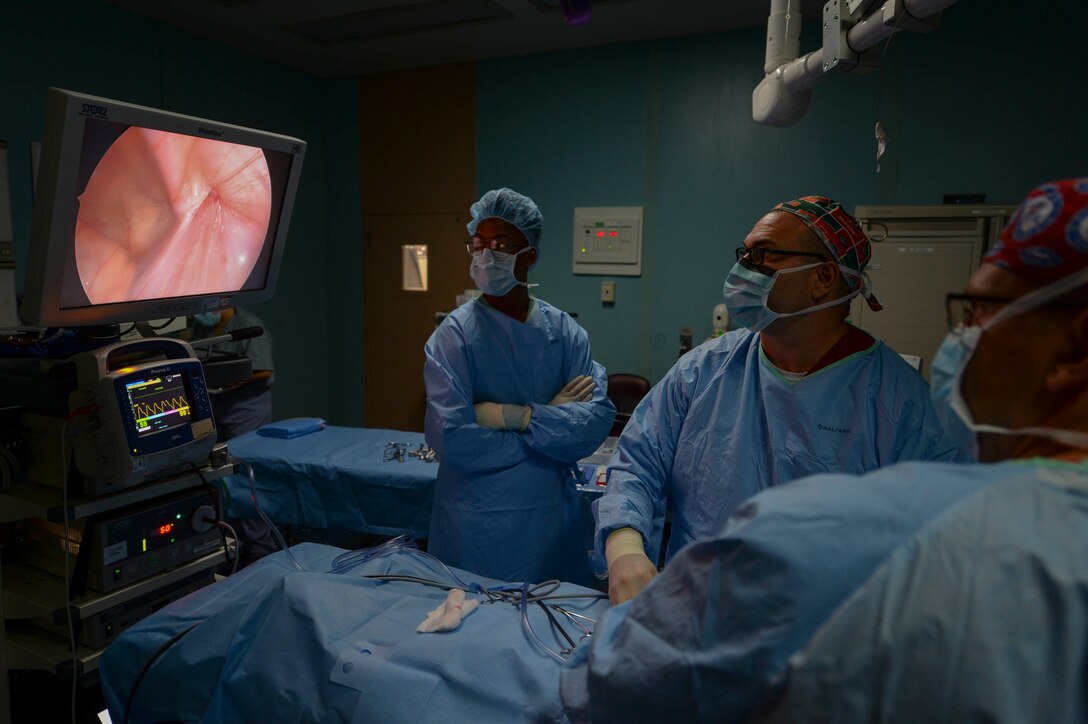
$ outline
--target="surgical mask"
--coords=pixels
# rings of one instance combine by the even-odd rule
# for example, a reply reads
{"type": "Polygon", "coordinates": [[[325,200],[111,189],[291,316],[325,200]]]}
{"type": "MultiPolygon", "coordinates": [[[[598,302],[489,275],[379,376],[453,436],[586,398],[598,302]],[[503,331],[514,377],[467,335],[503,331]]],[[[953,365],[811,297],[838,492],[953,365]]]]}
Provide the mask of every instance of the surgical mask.
{"type": "Polygon", "coordinates": [[[973,460],[978,460],[979,454],[977,436],[971,428],[970,414],[967,410],[967,423],[957,411],[965,408],[959,387],[962,372],[974,351],[981,329],[976,327],[965,329],[961,335],[949,333],[939,348],[931,365],[930,377],[931,397],[937,416],[950,439],[973,460]]]}
{"type": "Polygon", "coordinates": [[[194,315],[194,319],[197,325],[204,327],[213,328],[218,325],[221,320],[221,312],[203,312],[194,315]]]}
{"type": "MultiPolygon", "coordinates": [[[[723,294],[730,319],[734,320],[754,333],[761,331],[778,319],[811,313],[847,302],[862,292],[860,288],[839,299],[813,306],[799,311],[787,313],[776,312],[767,307],[767,300],[776,281],[780,275],[804,271],[818,267],[823,262],[818,262],[797,267],[777,270],[770,276],[748,268],[737,262],[729,273],[723,286],[723,294]]],[[[857,275],[858,272],[838,264],[842,272],[857,275]]]]}
{"type": "Polygon", "coordinates": [[[516,262],[516,257],[534,247],[526,247],[512,254],[485,249],[473,255],[470,270],[470,274],[479,289],[490,296],[500,297],[505,295],[519,285],[531,286],[517,280],[514,275],[514,269],[516,262]]]}
{"type": "Polygon", "coordinates": [[[979,456],[978,432],[1008,435],[1029,435],[1052,439],[1075,448],[1088,449],[1088,433],[1052,428],[1031,427],[1011,429],[975,421],[968,405],[962,394],[962,378],[984,332],[999,323],[1043,305],[1088,282],[1088,268],[1034,291],[1008,304],[984,324],[948,333],[941,345],[931,367],[931,398],[940,419],[950,437],[977,460],[979,456]]]}

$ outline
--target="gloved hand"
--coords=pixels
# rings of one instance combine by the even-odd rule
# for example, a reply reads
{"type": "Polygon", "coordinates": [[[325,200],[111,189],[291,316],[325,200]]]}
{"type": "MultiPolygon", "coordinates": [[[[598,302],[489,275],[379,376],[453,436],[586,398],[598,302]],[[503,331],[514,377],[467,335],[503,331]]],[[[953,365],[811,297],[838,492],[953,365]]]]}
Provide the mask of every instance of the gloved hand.
{"type": "Polygon", "coordinates": [[[585,402],[591,400],[593,391],[596,387],[596,382],[591,376],[585,375],[579,375],[574,378],[564,386],[548,404],[554,406],[565,404],[571,402],[585,402]]]}
{"type": "Polygon", "coordinates": [[[502,404],[489,402],[483,402],[475,404],[476,423],[481,426],[499,430],[509,430],[523,431],[528,427],[531,417],[531,408],[527,406],[502,404]]]}
{"type": "Polygon", "coordinates": [[[657,568],[644,552],[641,534],[630,528],[623,528],[612,532],[606,542],[606,558],[608,562],[609,596],[611,604],[615,605],[634,597],[658,574],[657,568]]]}

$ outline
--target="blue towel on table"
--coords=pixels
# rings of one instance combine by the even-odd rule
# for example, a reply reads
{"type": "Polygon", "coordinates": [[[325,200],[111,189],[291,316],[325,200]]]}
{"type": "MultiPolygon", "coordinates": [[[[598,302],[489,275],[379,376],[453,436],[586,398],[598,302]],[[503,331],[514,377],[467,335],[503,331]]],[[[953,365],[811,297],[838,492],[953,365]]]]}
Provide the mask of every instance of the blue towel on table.
{"type": "Polygon", "coordinates": [[[321,430],[325,427],[326,421],[320,418],[304,417],[299,417],[268,424],[258,428],[257,433],[262,436],[283,439],[295,438],[321,430]]]}

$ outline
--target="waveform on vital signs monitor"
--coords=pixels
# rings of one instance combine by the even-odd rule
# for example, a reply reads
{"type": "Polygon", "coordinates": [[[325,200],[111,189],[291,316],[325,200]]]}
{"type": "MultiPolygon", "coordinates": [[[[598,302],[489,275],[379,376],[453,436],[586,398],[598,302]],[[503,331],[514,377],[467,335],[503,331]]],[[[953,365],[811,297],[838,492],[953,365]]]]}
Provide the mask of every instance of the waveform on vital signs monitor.
{"type": "Polygon", "coordinates": [[[137,434],[142,435],[172,428],[184,423],[191,414],[190,404],[186,395],[183,379],[180,374],[159,376],[126,384],[133,414],[136,420],[137,434]]]}
{"type": "Polygon", "coordinates": [[[189,402],[183,397],[178,397],[163,401],[155,402],[148,404],[136,404],[133,408],[139,419],[143,420],[148,418],[157,417],[168,414],[186,414],[189,409],[189,402]]]}

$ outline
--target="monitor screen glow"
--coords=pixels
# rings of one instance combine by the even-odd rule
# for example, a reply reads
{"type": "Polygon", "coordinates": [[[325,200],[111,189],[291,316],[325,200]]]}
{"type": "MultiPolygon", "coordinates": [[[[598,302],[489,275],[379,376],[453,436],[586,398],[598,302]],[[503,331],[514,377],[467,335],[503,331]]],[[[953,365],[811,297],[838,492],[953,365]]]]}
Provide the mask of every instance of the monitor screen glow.
{"type": "Polygon", "coordinates": [[[46,122],[21,316],[27,322],[43,326],[76,326],[157,319],[261,301],[272,296],[306,144],[298,139],[51,88],[48,96],[46,122]]]}

